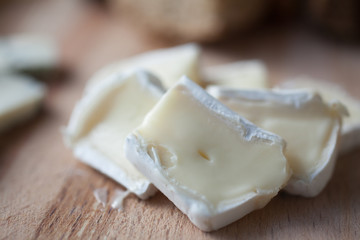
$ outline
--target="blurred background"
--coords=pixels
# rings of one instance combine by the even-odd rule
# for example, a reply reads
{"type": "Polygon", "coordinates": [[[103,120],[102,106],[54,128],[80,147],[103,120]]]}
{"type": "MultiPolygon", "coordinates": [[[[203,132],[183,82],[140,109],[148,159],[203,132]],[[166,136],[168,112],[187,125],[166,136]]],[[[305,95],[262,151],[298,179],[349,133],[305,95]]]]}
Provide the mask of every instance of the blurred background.
{"type": "Polygon", "coordinates": [[[355,0],[306,0],[197,0],[154,0],[150,2],[144,0],[0,0],[0,36],[4,38],[20,34],[27,34],[44,37],[53,42],[56,49],[56,61],[51,69],[41,76],[34,75],[41,80],[47,80],[48,90],[47,98],[51,99],[56,97],[58,92],[67,95],[74,93],[74,97],[64,97],[62,106],[68,117],[76,99],[80,98],[83,87],[88,79],[100,68],[106,65],[152,49],[169,47],[188,42],[200,42],[202,49],[201,66],[210,66],[234,61],[259,59],[264,62],[267,68],[269,81],[273,84],[301,76],[338,83],[353,95],[358,95],[358,81],[360,61],[360,2],[355,0]]]}
{"type": "Polygon", "coordinates": [[[201,42],[204,50],[203,64],[208,65],[243,59],[260,59],[269,66],[271,81],[279,81],[292,76],[305,74],[331,81],[354,81],[352,71],[359,63],[360,3],[355,0],[317,0],[313,1],[285,0],[201,0],[197,1],[185,0],[155,0],[151,2],[144,0],[41,0],[0,0],[0,35],[5,36],[17,33],[32,33],[46,35],[55,40],[59,46],[60,66],[76,74],[83,74],[80,78],[85,80],[100,67],[108,63],[155,48],[167,47],[186,42],[201,42]]]}

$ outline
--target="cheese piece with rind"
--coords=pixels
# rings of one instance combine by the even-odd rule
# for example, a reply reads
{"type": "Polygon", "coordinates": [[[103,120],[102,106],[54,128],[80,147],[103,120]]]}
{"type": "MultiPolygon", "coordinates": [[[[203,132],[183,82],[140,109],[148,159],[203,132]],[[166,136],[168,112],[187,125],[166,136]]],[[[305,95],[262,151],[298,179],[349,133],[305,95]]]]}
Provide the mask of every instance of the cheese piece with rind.
{"type": "Polygon", "coordinates": [[[337,155],[340,136],[342,115],[346,112],[345,106],[338,102],[325,103],[317,93],[313,92],[298,90],[235,90],[218,87],[213,87],[209,89],[210,94],[215,97],[231,109],[250,120],[257,125],[267,130],[275,133],[283,137],[287,143],[285,154],[293,171],[293,175],[285,189],[290,193],[310,197],[314,196],[320,193],[331,177],[337,155]]]}
{"type": "Polygon", "coordinates": [[[335,84],[323,81],[317,80],[312,80],[311,78],[304,77],[282,82],[276,87],[284,89],[303,88],[312,89],[318,91],[326,101],[334,100],[334,99],[338,100],[345,105],[349,112],[349,116],[343,119],[342,133],[342,137],[339,149],[340,153],[344,153],[349,152],[360,146],[360,100],[355,98],[350,95],[341,87],[335,84]]]}
{"type": "Polygon", "coordinates": [[[210,231],[218,229],[237,220],[252,211],[264,207],[277,192],[285,185],[291,174],[287,161],[283,153],[285,143],[279,136],[260,129],[226,107],[206,93],[202,88],[183,76],[181,81],[168,91],[147,115],[141,125],[128,136],[125,145],[126,157],[161,191],[199,228],[204,231],[210,231]]]}
{"type": "Polygon", "coordinates": [[[123,151],[123,144],[126,136],[137,126],[141,123],[145,115],[155,104],[160,98],[165,91],[162,87],[158,79],[144,71],[129,72],[109,75],[107,78],[97,84],[92,91],[86,92],[82,99],[77,103],[70,120],[69,124],[64,131],[64,139],[68,146],[72,148],[77,158],[108,176],[121,184],[139,197],[144,199],[154,194],[156,190],[146,177],[143,176],[126,158],[123,151]]]}
{"type": "Polygon", "coordinates": [[[267,71],[265,64],[260,61],[256,60],[251,60],[247,61],[241,61],[233,62],[221,65],[208,67],[203,70],[203,78],[205,83],[210,86],[215,85],[224,87],[244,89],[258,89],[269,88],[269,84],[268,80],[267,71]]]}
{"type": "Polygon", "coordinates": [[[113,73],[120,73],[125,71],[129,71],[140,68],[150,72],[161,80],[165,88],[171,87],[181,76],[186,75],[200,84],[199,70],[199,66],[200,47],[195,44],[186,44],[170,48],[159,49],[143,53],[111,64],[98,71],[89,81],[87,89],[91,89],[93,85],[113,73]]]}

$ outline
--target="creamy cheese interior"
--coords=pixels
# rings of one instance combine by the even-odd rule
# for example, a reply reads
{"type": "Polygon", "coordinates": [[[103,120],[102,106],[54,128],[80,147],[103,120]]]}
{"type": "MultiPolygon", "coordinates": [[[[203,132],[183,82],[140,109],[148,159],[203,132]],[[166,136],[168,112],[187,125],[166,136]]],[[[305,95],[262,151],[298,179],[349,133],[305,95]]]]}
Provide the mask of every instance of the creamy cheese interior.
{"type": "Polygon", "coordinates": [[[276,133],[285,139],[287,143],[285,154],[293,171],[294,176],[306,180],[317,167],[319,165],[322,158],[323,151],[327,144],[331,134],[335,120],[325,108],[298,109],[293,106],[287,106],[283,104],[278,104],[268,101],[234,100],[230,98],[220,97],[219,100],[233,110],[259,126],[269,131],[276,133]]]}
{"type": "Polygon", "coordinates": [[[38,83],[27,77],[14,75],[15,76],[3,75],[0,78],[0,130],[7,127],[15,122],[20,121],[24,118],[28,117],[36,111],[41,100],[44,96],[45,92],[45,88],[42,84],[38,83]]]}
{"type": "Polygon", "coordinates": [[[118,86],[111,89],[105,96],[91,114],[86,119],[82,126],[85,127],[81,132],[82,135],[77,137],[84,141],[102,153],[119,166],[123,171],[127,172],[128,177],[134,180],[138,181],[147,179],[124,157],[123,144],[126,136],[136,127],[142,122],[145,115],[153,106],[158,101],[159,97],[155,96],[151,91],[133,77],[118,86]]]}
{"type": "Polygon", "coordinates": [[[296,80],[287,82],[285,82],[279,86],[289,88],[307,88],[314,89],[319,92],[320,92],[322,96],[326,101],[330,101],[335,99],[338,100],[345,105],[348,111],[350,116],[343,118],[343,126],[342,131],[346,133],[349,131],[351,131],[354,126],[360,126],[360,101],[355,99],[346,93],[346,91],[342,89],[338,86],[323,82],[313,80],[313,81],[305,79],[300,80],[296,80]]]}
{"type": "Polygon", "coordinates": [[[267,78],[267,71],[265,66],[262,62],[253,60],[255,61],[241,61],[222,65],[209,67],[205,69],[204,73],[205,77],[205,81],[210,85],[215,85],[232,88],[251,89],[257,89],[268,88],[269,84],[267,78]]]}
{"type": "Polygon", "coordinates": [[[198,64],[200,51],[197,45],[193,44],[187,44],[180,46],[171,48],[156,50],[144,53],[107,66],[103,69],[90,80],[90,86],[95,83],[102,80],[107,75],[116,72],[120,72],[137,68],[141,68],[150,72],[157,76],[163,83],[166,88],[170,88],[181,76],[186,75],[195,81],[200,82],[198,71],[198,64]]]}
{"type": "Polygon", "coordinates": [[[254,137],[250,142],[239,132],[239,126],[234,127],[231,123],[221,118],[192,96],[187,89],[180,85],[170,90],[146,117],[142,125],[134,132],[146,141],[148,153],[165,176],[174,184],[198,198],[202,198],[215,208],[220,206],[239,202],[245,198],[247,194],[264,191],[275,192],[284,184],[288,177],[288,171],[285,158],[282,152],[283,147],[281,143],[254,137]]]}

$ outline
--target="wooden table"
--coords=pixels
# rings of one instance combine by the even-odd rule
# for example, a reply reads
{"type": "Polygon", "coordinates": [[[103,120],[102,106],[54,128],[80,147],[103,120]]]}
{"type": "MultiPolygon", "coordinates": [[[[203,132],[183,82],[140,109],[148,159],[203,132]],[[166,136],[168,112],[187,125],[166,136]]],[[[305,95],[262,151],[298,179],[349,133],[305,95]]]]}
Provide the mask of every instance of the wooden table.
{"type": "MultiPolygon", "coordinates": [[[[153,38],[134,28],[132,24],[99,7],[84,1],[66,0],[38,0],[12,4],[0,13],[0,34],[6,34],[24,31],[51,35],[59,42],[62,66],[66,66],[69,71],[69,75],[48,82],[49,89],[44,108],[40,115],[28,123],[2,135],[0,139],[0,239],[60,239],[64,238],[101,239],[105,238],[132,239],[300,239],[360,239],[360,149],[339,157],[333,177],[324,191],[315,198],[302,198],[281,193],[265,207],[218,231],[210,233],[201,232],[169,201],[160,193],[147,201],[142,201],[133,196],[126,199],[123,211],[112,210],[108,203],[105,207],[97,202],[93,194],[95,189],[106,188],[111,199],[116,189],[124,189],[118,184],[92,169],[78,162],[63,144],[60,130],[67,122],[75,102],[80,98],[86,81],[98,68],[109,62],[151,49],[170,46],[170,43],[153,38]]],[[[301,25],[293,27],[267,28],[244,37],[238,36],[218,44],[204,45],[203,64],[209,65],[242,59],[262,59],[269,68],[270,79],[273,83],[300,75],[307,75],[341,84],[352,94],[360,98],[360,45],[343,45],[324,38],[311,32],[301,25]]]]}

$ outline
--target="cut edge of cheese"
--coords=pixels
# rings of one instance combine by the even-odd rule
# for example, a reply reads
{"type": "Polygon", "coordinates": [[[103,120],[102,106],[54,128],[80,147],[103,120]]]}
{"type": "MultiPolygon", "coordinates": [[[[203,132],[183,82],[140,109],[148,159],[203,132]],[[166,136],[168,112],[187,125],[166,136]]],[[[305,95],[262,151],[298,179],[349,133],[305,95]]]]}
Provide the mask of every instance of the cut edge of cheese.
{"type": "Polygon", "coordinates": [[[129,71],[140,68],[150,72],[161,80],[165,88],[171,87],[182,75],[186,75],[194,80],[195,82],[200,83],[199,68],[200,47],[194,43],[190,43],[186,44],[168,48],[158,49],[142,53],[110,64],[104,67],[94,74],[94,75],[88,82],[85,90],[90,91],[95,84],[113,73],[120,73],[125,70],[129,71]]]}
{"type": "Polygon", "coordinates": [[[280,106],[286,106],[301,110],[302,109],[311,108],[315,105],[319,105],[328,110],[334,119],[334,126],[331,131],[329,139],[321,154],[321,159],[319,160],[319,164],[310,175],[304,178],[293,175],[290,179],[284,190],[292,194],[307,197],[312,197],[317,195],[323,190],[330,179],[335,165],[341,138],[341,131],[342,121],[341,117],[347,114],[347,108],[338,101],[333,101],[326,103],[324,102],[319,94],[313,91],[296,89],[290,90],[280,90],[276,89],[270,90],[236,90],[219,87],[212,87],[207,90],[211,95],[218,99],[225,98],[236,102],[238,100],[252,102],[271,102],[277,104],[280,106]]]}
{"type": "Polygon", "coordinates": [[[87,142],[80,142],[73,148],[74,156],[84,163],[95,169],[105,175],[119,183],[125,187],[130,191],[142,199],[146,199],[154,195],[158,191],[155,187],[151,182],[147,181],[134,181],[130,178],[129,178],[127,173],[123,170],[115,163],[109,159],[106,155],[90,146],[87,142]]]}
{"type": "Polygon", "coordinates": [[[33,117],[39,110],[42,102],[46,94],[46,89],[45,85],[37,81],[31,77],[17,74],[11,75],[5,74],[0,75],[0,83],[3,82],[4,86],[1,87],[6,88],[6,84],[10,84],[12,88],[16,88],[17,93],[11,93],[10,89],[6,89],[6,92],[0,99],[8,94],[9,97],[14,98],[25,97],[28,99],[19,100],[19,99],[15,102],[8,101],[4,98],[2,105],[5,107],[0,107],[0,132],[4,131],[11,128],[15,125],[19,124],[33,117]],[[21,91],[28,91],[25,93],[21,93],[21,91]],[[8,104],[8,107],[3,105],[8,104]]]}
{"type": "MultiPolygon", "coordinates": [[[[74,155],[83,162],[87,164],[113,179],[124,186],[130,191],[136,194],[140,199],[145,199],[155,194],[157,190],[144,176],[141,180],[134,180],[120,167],[109,157],[95,148],[87,141],[81,139],[83,135],[86,135],[86,126],[91,129],[91,127],[87,126],[87,121],[102,104],[106,99],[109,93],[111,93],[115,88],[120,86],[133,77],[148,91],[155,97],[160,99],[164,92],[161,82],[155,77],[146,71],[139,69],[135,71],[129,71],[121,73],[115,73],[110,75],[103,81],[99,82],[91,92],[86,92],[80,101],[76,104],[67,127],[62,129],[65,144],[74,151],[74,155]]],[[[101,120],[96,118],[95,123],[89,123],[94,125],[101,120]]]]}
{"type": "Polygon", "coordinates": [[[203,71],[203,81],[209,86],[221,86],[230,88],[251,89],[258,89],[269,88],[269,84],[267,74],[267,70],[265,65],[262,61],[256,60],[249,60],[245,61],[238,61],[214,66],[206,67],[203,71]]]}
{"type": "MultiPolygon", "coordinates": [[[[128,135],[125,144],[125,152],[127,157],[143,174],[149,178],[154,185],[184,213],[188,216],[191,222],[203,231],[213,231],[225,226],[239,219],[249,213],[257,209],[264,207],[280,190],[285,184],[292,174],[284,155],[283,155],[284,166],[286,170],[286,175],[283,185],[276,189],[268,190],[259,190],[248,193],[240,198],[243,200],[226,205],[220,204],[218,208],[213,209],[209,207],[204,199],[198,196],[194,197],[192,190],[184,186],[169,183],[169,179],[165,175],[158,163],[152,159],[147,150],[148,144],[136,131],[128,135]]],[[[274,144],[278,143],[281,149],[282,155],[286,145],[285,141],[279,136],[259,128],[229,109],[225,106],[209,95],[200,87],[186,77],[183,77],[174,87],[180,86],[185,88],[185,91],[189,91],[196,101],[204,105],[205,108],[213,114],[218,117],[235,131],[239,133],[243,138],[247,142],[258,140],[274,144]]],[[[152,111],[158,107],[161,101],[154,107],[152,111]]],[[[144,121],[145,122],[150,113],[149,112],[144,121]]],[[[162,99],[170,92],[168,91],[162,99]]]]}
{"type": "MultiPolygon", "coordinates": [[[[325,92],[327,94],[326,98],[329,100],[335,99],[341,102],[348,108],[349,114],[348,118],[352,118],[352,109],[357,112],[358,116],[360,112],[360,100],[355,98],[349,94],[340,86],[333,83],[328,82],[321,80],[314,80],[308,77],[300,77],[294,79],[283,82],[274,87],[281,89],[303,88],[312,89],[319,91],[323,96],[325,92]]],[[[341,132],[342,132],[342,136],[339,149],[339,153],[342,154],[349,152],[353,150],[360,145],[360,117],[356,123],[347,123],[347,118],[345,118],[343,124],[341,132]]]]}

